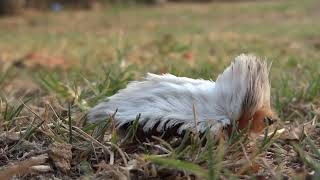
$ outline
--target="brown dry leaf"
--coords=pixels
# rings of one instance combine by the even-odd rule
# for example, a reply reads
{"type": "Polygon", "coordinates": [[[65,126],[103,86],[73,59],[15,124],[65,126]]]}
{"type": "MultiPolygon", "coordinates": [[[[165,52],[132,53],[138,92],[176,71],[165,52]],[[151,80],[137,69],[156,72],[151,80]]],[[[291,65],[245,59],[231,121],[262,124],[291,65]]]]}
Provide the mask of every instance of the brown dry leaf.
{"type": "Polygon", "coordinates": [[[45,67],[50,69],[57,68],[61,68],[65,70],[71,68],[74,63],[73,61],[65,59],[65,58],[54,56],[52,56],[46,53],[38,52],[34,52],[27,54],[23,59],[22,64],[28,67],[36,67],[40,66],[41,67],[45,67]]]}
{"type": "Polygon", "coordinates": [[[58,169],[62,172],[66,174],[70,171],[71,166],[70,164],[72,157],[72,150],[71,152],[72,146],[73,145],[67,144],[54,143],[49,146],[49,156],[50,158],[58,169]]]}
{"type": "Polygon", "coordinates": [[[31,171],[32,171],[33,166],[41,165],[41,164],[45,163],[48,157],[47,154],[43,154],[38,156],[30,158],[30,159],[22,161],[8,167],[4,167],[1,171],[0,169],[0,179],[3,180],[11,179],[14,175],[23,175],[28,173],[31,171]]]}
{"type": "Polygon", "coordinates": [[[288,127],[290,128],[286,128],[284,132],[280,137],[281,139],[286,140],[299,140],[302,135],[303,135],[303,131],[302,128],[296,127],[288,127]]]}
{"type": "Polygon", "coordinates": [[[309,134],[313,132],[316,126],[311,123],[306,123],[300,126],[289,126],[285,129],[284,133],[280,136],[281,139],[286,140],[298,140],[300,139],[307,134],[309,134]]]}

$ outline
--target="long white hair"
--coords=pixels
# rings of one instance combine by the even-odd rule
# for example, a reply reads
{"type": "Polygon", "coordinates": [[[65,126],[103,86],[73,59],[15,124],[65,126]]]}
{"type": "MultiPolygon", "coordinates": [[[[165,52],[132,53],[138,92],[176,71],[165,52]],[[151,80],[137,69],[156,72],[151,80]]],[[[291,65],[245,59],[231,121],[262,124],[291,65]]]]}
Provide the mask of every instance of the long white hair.
{"type": "Polygon", "coordinates": [[[198,130],[203,132],[208,126],[213,133],[217,133],[221,128],[238,120],[244,112],[252,116],[258,109],[265,108],[270,108],[270,85],[268,77],[269,69],[267,62],[260,60],[254,56],[242,54],[233,61],[230,66],[225,69],[223,73],[218,76],[216,82],[208,80],[185,78],[187,77],[179,77],[169,74],[158,75],[149,73],[143,81],[134,81],[128,84],[128,86],[99,104],[89,111],[88,115],[88,119],[92,122],[103,120],[118,110],[115,116],[115,120],[118,127],[120,127],[135,120],[137,115],[140,114],[139,124],[143,126],[144,131],[148,131],[154,128],[160,132],[179,124],[178,134],[188,128],[192,128],[196,125],[198,130]]]}

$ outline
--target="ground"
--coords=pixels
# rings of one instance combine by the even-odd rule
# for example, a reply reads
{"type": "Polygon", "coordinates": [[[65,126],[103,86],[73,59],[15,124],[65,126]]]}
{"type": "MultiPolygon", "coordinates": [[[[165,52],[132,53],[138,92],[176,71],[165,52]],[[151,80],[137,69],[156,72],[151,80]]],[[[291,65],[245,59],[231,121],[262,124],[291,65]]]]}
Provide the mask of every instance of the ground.
{"type": "Polygon", "coordinates": [[[17,178],[78,178],[149,179],[196,179],[251,179],[283,179],[291,178],[304,179],[320,177],[320,156],[319,151],[320,119],[320,2],[316,0],[283,0],[279,1],[254,1],[225,3],[221,2],[207,3],[170,3],[159,6],[114,5],[87,11],[76,11],[66,10],[59,12],[43,12],[28,10],[22,16],[0,17],[0,179],[13,175],[17,178]],[[252,53],[272,63],[270,78],[272,86],[272,104],[282,120],[269,130],[269,136],[248,137],[245,132],[237,132],[230,138],[222,139],[217,143],[208,142],[204,147],[195,133],[191,135],[191,142],[185,143],[183,139],[178,137],[167,142],[159,138],[154,138],[149,141],[136,143],[134,139],[135,125],[131,128],[126,138],[121,139],[113,127],[112,119],[95,126],[86,124],[85,119],[86,112],[99,101],[123,88],[131,80],[140,78],[147,72],[159,73],[168,72],[178,75],[196,78],[215,79],[230,62],[233,58],[242,53],[252,53]]]}

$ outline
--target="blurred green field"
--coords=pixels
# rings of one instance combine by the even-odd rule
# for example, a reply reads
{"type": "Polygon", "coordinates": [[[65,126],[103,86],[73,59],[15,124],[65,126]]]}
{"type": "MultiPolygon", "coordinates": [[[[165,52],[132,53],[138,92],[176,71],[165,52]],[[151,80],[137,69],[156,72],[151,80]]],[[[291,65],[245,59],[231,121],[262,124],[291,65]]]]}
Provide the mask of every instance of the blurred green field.
{"type": "MultiPolygon", "coordinates": [[[[29,104],[41,114],[45,108],[44,101],[59,109],[66,119],[66,108],[70,99],[75,100],[72,108],[74,124],[79,126],[81,118],[88,109],[107,96],[114,94],[119,89],[125,87],[128,81],[141,78],[146,72],[161,73],[172,73],[177,75],[214,80],[231,61],[234,57],[242,53],[252,53],[273,63],[270,75],[272,87],[272,102],[280,117],[286,125],[302,124],[312,121],[319,127],[320,105],[320,0],[275,0],[265,1],[198,3],[168,3],[160,6],[126,5],[115,5],[88,11],[79,10],[75,11],[69,10],[58,12],[40,12],[29,10],[22,16],[0,18],[0,114],[1,131],[18,131],[24,128],[18,121],[12,119],[22,116],[34,116],[26,108],[8,120],[3,114],[8,110],[7,105],[17,107],[25,98],[32,98],[29,104]],[[53,70],[42,64],[37,64],[33,58],[28,58],[32,52],[63,60],[69,66],[65,70],[58,65],[53,70]]],[[[318,164],[314,167],[302,158],[302,167],[319,173],[319,157],[312,156],[318,164]]],[[[279,174],[283,173],[289,176],[294,176],[294,168],[280,169],[273,170],[279,174]]],[[[319,138],[312,140],[319,148],[319,138]]],[[[319,128],[313,136],[319,137],[319,128]]],[[[308,143],[300,142],[303,147],[308,143]]],[[[8,165],[7,161],[0,165],[8,165]]]]}
{"type": "MultiPolygon", "coordinates": [[[[215,78],[234,57],[242,53],[252,53],[273,63],[271,78],[273,89],[281,88],[283,81],[291,84],[289,90],[294,91],[313,82],[319,74],[320,64],[320,43],[319,2],[315,0],[299,1],[288,1],[251,2],[198,4],[194,3],[170,4],[155,7],[143,6],[129,6],[123,5],[113,6],[94,11],[63,11],[59,13],[48,12],[44,13],[31,11],[20,17],[5,17],[0,20],[0,52],[2,56],[2,61],[24,59],[27,54],[34,53],[43,53],[49,56],[59,57],[69,61],[76,62],[71,70],[78,70],[87,78],[96,78],[104,69],[101,64],[106,67],[112,62],[121,61],[123,67],[133,64],[137,69],[135,73],[137,78],[147,72],[159,73],[164,72],[169,72],[180,75],[205,78],[215,78]]],[[[26,71],[27,76],[39,70],[26,71]]]]}
{"type": "MultiPolygon", "coordinates": [[[[178,64],[185,60],[182,56],[187,50],[192,53],[193,66],[200,66],[209,62],[214,68],[196,76],[214,77],[221,71],[223,66],[229,63],[232,58],[241,53],[253,53],[261,57],[265,57],[274,63],[273,70],[276,74],[286,73],[283,68],[288,69],[290,73],[300,65],[304,69],[315,71],[319,69],[319,64],[317,60],[319,56],[320,30],[320,24],[318,20],[320,3],[314,0],[305,1],[279,1],[199,4],[167,4],[159,7],[137,6],[122,6],[106,8],[96,11],[72,11],[57,13],[48,13],[28,12],[24,17],[8,18],[2,18],[0,25],[0,45],[1,53],[7,55],[9,59],[21,58],[25,54],[36,51],[44,51],[49,54],[56,55],[85,63],[90,66],[94,67],[102,61],[108,63],[116,58],[116,48],[125,51],[125,61],[129,63],[139,63],[139,65],[152,64],[159,64],[166,72],[169,64],[178,64]]],[[[160,67],[146,66],[146,71],[158,72],[160,67]]],[[[300,74],[294,73],[299,79],[300,74]]]]}

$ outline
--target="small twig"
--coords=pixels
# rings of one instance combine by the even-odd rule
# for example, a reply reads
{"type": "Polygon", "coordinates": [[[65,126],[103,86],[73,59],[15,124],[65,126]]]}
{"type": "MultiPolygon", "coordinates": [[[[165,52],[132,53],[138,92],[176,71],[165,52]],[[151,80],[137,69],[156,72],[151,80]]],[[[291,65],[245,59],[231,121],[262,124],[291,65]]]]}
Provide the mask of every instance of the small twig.
{"type": "Polygon", "coordinates": [[[169,143],[168,143],[164,140],[158,137],[154,136],[152,136],[152,138],[158,141],[165,146],[170,149],[171,152],[175,151],[174,150],[169,143]]]}
{"type": "Polygon", "coordinates": [[[30,171],[33,166],[40,165],[44,163],[45,163],[48,158],[48,156],[47,154],[43,154],[38,156],[30,158],[30,159],[19,162],[18,162],[14,165],[9,166],[1,170],[0,171],[0,179],[3,180],[7,180],[11,179],[14,175],[22,175],[30,172],[30,171]]]}
{"type": "Polygon", "coordinates": [[[48,103],[49,106],[53,112],[57,119],[59,119],[61,122],[62,120],[58,115],[54,109],[51,105],[52,104],[48,103]]]}
{"type": "MultiPolygon", "coordinates": [[[[59,117],[57,113],[50,103],[48,103],[49,106],[52,111],[56,117],[57,119],[57,121],[53,121],[53,122],[56,126],[53,127],[59,131],[61,131],[60,128],[61,124],[63,123],[63,119],[61,119],[60,115],[59,117]]],[[[48,127],[51,127],[49,125],[52,123],[48,124],[48,127]]]]}
{"type": "Polygon", "coordinates": [[[148,143],[142,143],[147,146],[154,147],[168,154],[169,154],[171,153],[172,152],[167,149],[159,145],[155,145],[148,143]]]}
{"type": "Polygon", "coordinates": [[[110,163],[108,164],[113,165],[114,165],[115,158],[114,157],[114,153],[111,153],[110,156],[110,163]]]}
{"type": "Polygon", "coordinates": [[[104,142],[107,144],[115,148],[116,148],[116,149],[122,158],[126,167],[127,165],[128,167],[127,158],[129,159],[129,156],[121,150],[121,148],[115,144],[108,142],[104,142]]]}
{"type": "Polygon", "coordinates": [[[31,170],[43,173],[54,171],[53,170],[50,166],[46,165],[35,165],[37,166],[33,166],[32,165],[31,170]]]}

